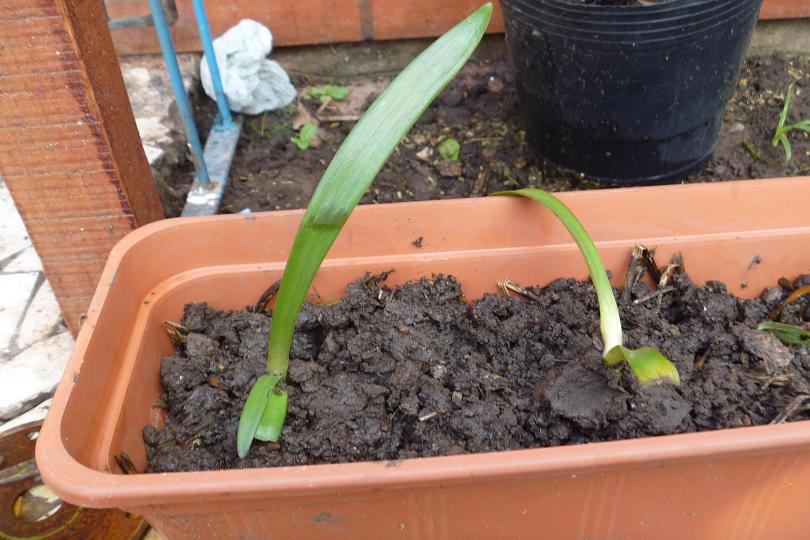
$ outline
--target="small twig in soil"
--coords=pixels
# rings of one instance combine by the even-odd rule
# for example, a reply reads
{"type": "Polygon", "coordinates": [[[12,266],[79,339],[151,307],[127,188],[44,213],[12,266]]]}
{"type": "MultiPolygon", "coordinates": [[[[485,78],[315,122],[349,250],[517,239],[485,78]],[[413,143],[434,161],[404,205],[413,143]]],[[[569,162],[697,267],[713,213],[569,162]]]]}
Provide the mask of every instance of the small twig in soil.
{"type": "Polygon", "coordinates": [[[503,137],[501,136],[498,136],[494,137],[477,137],[468,139],[467,138],[465,142],[484,142],[499,141],[503,139],[503,137]]]}
{"type": "Polygon", "coordinates": [[[139,474],[136,467],[127,453],[123,452],[114,456],[116,462],[123,472],[123,473],[128,475],[135,474],[139,474]]]}
{"type": "Polygon", "coordinates": [[[181,446],[186,449],[195,446],[195,441],[198,446],[201,442],[200,438],[204,432],[201,431],[183,441],[181,446]]]}
{"type": "Polygon", "coordinates": [[[360,115],[340,115],[324,116],[317,114],[316,116],[319,121],[324,122],[355,122],[360,119],[360,115]]]}
{"type": "Polygon", "coordinates": [[[424,422],[438,416],[439,413],[435,411],[431,411],[417,418],[420,422],[424,422]]]}
{"type": "Polygon", "coordinates": [[[220,377],[216,375],[211,375],[207,380],[208,385],[212,387],[224,390],[228,389],[226,385],[222,381],[220,377]]]}
{"type": "Polygon", "coordinates": [[[682,263],[677,261],[673,261],[672,263],[668,264],[662,273],[657,283],[659,288],[666,287],[669,283],[672,276],[677,270],[682,270],[682,263]]]}
{"type": "Polygon", "coordinates": [[[508,279],[503,279],[505,280],[498,281],[497,285],[506,296],[509,296],[511,291],[533,300],[540,302],[540,298],[518,284],[513,281],[508,279]]]}
{"type": "Polygon", "coordinates": [[[773,419],[769,424],[777,424],[784,423],[789,418],[797,412],[810,409],[810,407],[803,406],[808,399],[810,399],[810,395],[802,394],[795,397],[782,412],[773,419]]]}
{"type": "Polygon", "coordinates": [[[260,313],[266,311],[268,303],[272,300],[278,292],[280,285],[280,280],[278,280],[270,285],[264,292],[260,297],[255,306],[255,311],[260,313]]]}
{"type": "Polygon", "coordinates": [[[798,300],[806,295],[810,295],[810,285],[806,285],[795,290],[776,308],[770,313],[770,320],[777,321],[780,319],[783,309],[788,305],[798,300]]]}
{"type": "Polygon", "coordinates": [[[641,262],[643,252],[646,248],[639,244],[634,246],[626,274],[624,289],[622,293],[622,303],[628,303],[631,299],[632,290],[642,277],[645,271],[643,264],[641,262]]]}
{"type": "Polygon", "coordinates": [[[714,341],[711,341],[702,354],[698,357],[694,363],[694,369],[697,370],[701,369],[712,350],[714,345],[714,341]]]}
{"type": "Polygon", "coordinates": [[[773,166],[780,166],[775,162],[767,159],[758,151],[751,144],[742,139],[741,144],[743,147],[755,161],[757,161],[773,166]]]}
{"type": "Polygon", "coordinates": [[[164,325],[171,341],[178,348],[185,344],[187,340],[187,336],[189,332],[187,328],[180,324],[169,321],[164,321],[164,325]]]}
{"type": "Polygon", "coordinates": [[[327,95],[325,95],[321,104],[317,110],[316,112],[316,116],[320,115],[327,107],[331,104],[332,100],[331,96],[327,95]]]}
{"type": "Polygon", "coordinates": [[[772,385],[776,387],[783,387],[788,380],[789,380],[789,376],[785,375],[778,375],[756,374],[751,375],[745,375],[749,378],[762,384],[763,390],[767,388],[772,385]]]}
{"type": "Polygon", "coordinates": [[[365,277],[363,281],[363,285],[374,287],[378,287],[382,282],[386,281],[390,274],[394,273],[395,271],[393,268],[387,271],[384,271],[378,274],[370,274],[365,277]]]}
{"type": "Polygon", "coordinates": [[[647,271],[655,283],[660,283],[661,277],[661,272],[655,260],[655,250],[651,250],[641,245],[642,250],[641,255],[643,263],[647,271]]]}
{"type": "Polygon", "coordinates": [[[633,304],[637,305],[648,301],[655,298],[661,297],[666,294],[675,291],[675,287],[668,286],[656,290],[644,296],[633,301],[633,304]]]}
{"type": "Polygon", "coordinates": [[[478,197],[482,196],[486,194],[488,190],[490,177],[488,169],[483,169],[479,174],[475,181],[470,193],[470,197],[478,197]]]}

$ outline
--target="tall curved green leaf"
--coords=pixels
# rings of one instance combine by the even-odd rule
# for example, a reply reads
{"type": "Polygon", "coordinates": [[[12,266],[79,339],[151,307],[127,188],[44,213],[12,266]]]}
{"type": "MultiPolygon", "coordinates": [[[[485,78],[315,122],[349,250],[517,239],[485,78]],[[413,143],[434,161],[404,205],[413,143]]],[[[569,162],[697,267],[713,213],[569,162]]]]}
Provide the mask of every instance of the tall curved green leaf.
{"type": "Polygon", "coordinates": [[[309,287],[321,263],[347,219],[400,141],[430,104],[467,61],[484,34],[492,11],[492,5],[488,3],[435,42],[406,67],[374,102],[348,136],[332,160],[310,201],[292,248],[282,280],[274,312],[268,355],[268,371],[285,372],[296,318],[309,287]]]}
{"type": "MultiPolygon", "coordinates": [[[[436,41],[408,65],[373,103],[348,136],[332,160],[311,199],[293,244],[282,279],[274,311],[268,350],[267,370],[270,375],[282,378],[286,375],[291,345],[297,317],[309,288],[320,265],[349,216],[394,149],[429,105],[465,64],[483,36],[492,13],[492,3],[487,3],[436,41]]],[[[255,401],[251,403],[250,415],[261,415],[261,420],[274,419],[282,423],[274,426],[261,425],[258,419],[246,417],[249,408],[243,409],[240,425],[243,440],[258,433],[280,432],[284,415],[263,410],[282,400],[269,400],[272,391],[263,384],[264,404],[260,411],[255,401]]]]}

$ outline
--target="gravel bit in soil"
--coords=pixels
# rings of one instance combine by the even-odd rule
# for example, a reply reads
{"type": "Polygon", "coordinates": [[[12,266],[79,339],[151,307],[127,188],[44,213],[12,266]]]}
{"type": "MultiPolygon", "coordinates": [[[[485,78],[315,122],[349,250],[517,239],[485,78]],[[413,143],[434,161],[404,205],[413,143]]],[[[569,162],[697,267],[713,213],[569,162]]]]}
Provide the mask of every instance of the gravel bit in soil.
{"type": "MultiPolygon", "coordinates": [[[[578,172],[564,169],[537,157],[528,144],[508,59],[495,62],[471,61],[420,119],[389,160],[361,202],[370,203],[482,196],[498,191],[527,187],[556,191],[601,187],[578,172]],[[461,145],[460,160],[447,162],[438,158],[438,147],[445,138],[454,137],[461,145]]],[[[221,209],[224,214],[249,209],[253,211],[304,208],[333,155],[355,122],[329,119],[357,118],[390,79],[374,77],[343,82],[352,90],[347,101],[329,104],[320,115],[321,101],[308,96],[305,81],[296,81],[301,90],[297,107],[246,119],[221,209]],[[293,125],[321,117],[317,147],[301,151],[290,141],[293,125]]],[[[793,146],[793,161],[786,163],[783,149],[770,144],[789,84],[795,82],[796,93],[788,123],[810,118],[810,57],[792,58],[776,55],[747,58],[735,91],[729,103],[714,157],[686,182],[793,176],[810,173],[810,134],[794,131],[789,136],[793,146]]],[[[175,212],[179,214],[194,173],[190,164],[184,164],[171,175],[168,197],[175,212]]],[[[209,99],[197,104],[197,117],[201,133],[207,133],[217,106],[209,99]]]]}
{"type": "MultiPolygon", "coordinates": [[[[280,444],[256,442],[245,460],[236,459],[235,434],[240,411],[251,384],[263,372],[271,315],[252,309],[222,312],[202,303],[186,306],[182,322],[189,332],[185,344],[160,364],[168,422],[163,429],[144,428],[149,472],[159,472],[387,460],[572,444],[762,424],[778,420],[810,419],[809,410],[794,406],[810,393],[810,347],[788,347],[771,335],[754,329],[788,295],[790,283],[767,289],[759,299],[739,299],[727,293],[724,284],[714,281],[698,287],[682,272],[672,276],[673,292],[634,304],[652,291],[644,282],[636,283],[621,308],[628,346],[653,345],[677,364],[683,384],[641,387],[629,371],[607,368],[601,360],[597,299],[591,283],[562,278],[545,287],[531,289],[532,297],[486,295],[471,305],[466,302],[460,285],[452,276],[424,279],[391,289],[380,278],[361,278],[348,286],[345,298],[331,305],[305,305],[298,320],[288,377],[289,411],[280,444]]],[[[810,319],[810,298],[806,297],[784,308],[781,320],[795,324],[810,319]]],[[[800,277],[792,286],[810,284],[810,275],[800,277]]]]}

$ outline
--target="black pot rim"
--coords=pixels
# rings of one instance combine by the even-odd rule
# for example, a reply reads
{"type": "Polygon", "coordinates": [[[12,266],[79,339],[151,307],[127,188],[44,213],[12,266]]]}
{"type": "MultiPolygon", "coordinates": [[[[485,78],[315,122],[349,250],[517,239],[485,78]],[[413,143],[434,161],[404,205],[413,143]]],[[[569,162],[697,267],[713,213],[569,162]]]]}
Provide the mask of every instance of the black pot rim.
{"type": "Polygon", "coordinates": [[[571,5],[559,0],[537,0],[533,3],[526,0],[503,0],[504,9],[511,14],[512,24],[525,25],[549,34],[579,41],[609,44],[642,44],[659,42],[689,40],[737,20],[750,17],[759,7],[758,0],[670,0],[670,4],[684,4],[677,10],[648,12],[642,17],[604,18],[595,8],[623,8],[635,6],[586,6],[588,14],[581,13],[579,9],[573,11],[557,8],[571,5]]]}

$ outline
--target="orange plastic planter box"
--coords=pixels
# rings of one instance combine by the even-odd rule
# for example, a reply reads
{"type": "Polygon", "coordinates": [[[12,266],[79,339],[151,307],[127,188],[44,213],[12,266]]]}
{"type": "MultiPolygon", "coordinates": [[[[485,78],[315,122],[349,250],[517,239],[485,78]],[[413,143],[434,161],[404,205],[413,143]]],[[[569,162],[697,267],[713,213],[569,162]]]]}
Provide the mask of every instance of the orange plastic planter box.
{"type": "MultiPolygon", "coordinates": [[[[254,302],[263,289],[280,275],[301,211],[162,221],[142,228],[123,239],[111,254],[37,445],[37,463],[46,483],[66,501],[92,507],[119,507],[142,515],[167,538],[545,538],[735,538],[803,539],[810,521],[810,421],[796,423],[573,446],[402,461],[209,472],[123,475],[112,456],[126,451],[140,470],[145,466],[142,426],[161,420],[153,404],[160,398],[159,361],[172,350],[161,322],[179,319],[184,303],[205,300],[219,308],[239,308],[254,302]]],[[[690,274],[696,280],[721,279],[736,293],[753,297],[779,278],[810,271],[810,177],[803,178],[565,193],[561,195],[592,233],[617,284],[621,281],[634,242],[657,247],[661,260],[682,251],[690,274]]],[[[315,280],[314,288],[324,301],[339,297],[347,283],[367,271],[397,270],[391,277],[399,282],[440,272],[458,275],[469,299],[496,290],[496,281],[507,277],[520,282],[544,284],[557,277],[588,275],[579,252],[562,226],[538,204],[510,197],[364,206],[352,216],[315,280]],[[410,242],[422,235],[422,250],[410,242]]]]}

